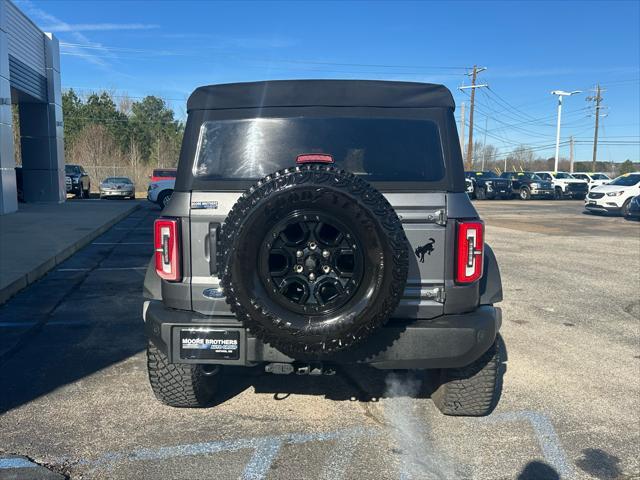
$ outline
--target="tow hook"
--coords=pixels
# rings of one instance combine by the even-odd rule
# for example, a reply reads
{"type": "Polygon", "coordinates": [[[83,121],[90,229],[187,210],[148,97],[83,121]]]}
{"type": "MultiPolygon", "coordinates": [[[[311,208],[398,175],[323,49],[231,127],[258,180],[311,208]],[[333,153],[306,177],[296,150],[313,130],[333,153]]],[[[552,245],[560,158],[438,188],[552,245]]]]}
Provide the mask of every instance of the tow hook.
{"type": "Polygon", "coordinates": [[[293,373],[297,375],[309,375],[313,376],[328,375],[335,375],[336,372],[334,368],[327,367],[320,364],[300,364],[278,363],[270,363],[265,366],[265,372],[280,375],[285,375],[293,373]]]}

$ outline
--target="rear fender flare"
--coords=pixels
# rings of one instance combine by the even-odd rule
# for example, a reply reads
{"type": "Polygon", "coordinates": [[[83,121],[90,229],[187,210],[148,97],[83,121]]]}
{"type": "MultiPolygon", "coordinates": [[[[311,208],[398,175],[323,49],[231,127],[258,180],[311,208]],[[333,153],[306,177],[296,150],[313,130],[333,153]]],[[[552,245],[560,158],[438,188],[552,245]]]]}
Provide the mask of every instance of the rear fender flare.
{"type": "Polygon", "coordinates": [[[497,261],[494,253],[491,247],[487,244],[485,244],[484,257],[484,274],[480,281],[480,305],[491,305],[503,300],[501,277],[497,261]]]}
{"type": "Polygon", "coordinates": [[[155,269],[155,260],[153,256],[148,265],[145,276],[143,288],[143,294],[144,298],[148,299],[157,300],[162,300],[161,278],[158,275],[155,269]]]}

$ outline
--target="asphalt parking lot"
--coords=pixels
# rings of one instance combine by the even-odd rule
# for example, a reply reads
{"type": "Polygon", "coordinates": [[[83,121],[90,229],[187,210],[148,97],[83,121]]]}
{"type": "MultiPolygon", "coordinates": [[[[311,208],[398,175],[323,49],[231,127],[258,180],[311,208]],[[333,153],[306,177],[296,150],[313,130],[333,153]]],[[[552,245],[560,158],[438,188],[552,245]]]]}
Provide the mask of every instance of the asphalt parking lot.
{"type": "Polygon", "coordinates": [[[154,399],[147,382],[141,314],[141,285],[152,247],[152,224],[159,211],[148,203],[0,308],[0,344],[11,347],[0,358],[0,479],[19,472],[1,457],[18,454],[72,478],[119,478],[418,479],[443,478],[508,479],[598,478],[603,479],[640,479],[640,224],[622,219],[582,214],[582,201],[489,201],[474,202],[486,223],[487,238],[500,262],[504,291],[502,334],[508,351],[501,402],[491,416],[477,419],[442,417],[428,398],[428,376],[415,374],[385,374],[365,368],[351,368],[332,377],[265,376],[250,371],[241,376],[228,373],[218,407],[202,410],[182,410],[163,406],[154,399]]]}

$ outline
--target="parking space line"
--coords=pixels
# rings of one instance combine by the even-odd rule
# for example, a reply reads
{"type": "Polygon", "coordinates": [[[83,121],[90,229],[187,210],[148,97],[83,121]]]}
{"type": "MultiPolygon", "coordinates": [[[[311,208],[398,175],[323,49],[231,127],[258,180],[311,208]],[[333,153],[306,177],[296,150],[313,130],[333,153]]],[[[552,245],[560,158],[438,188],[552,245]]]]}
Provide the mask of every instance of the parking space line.
{"type": "Polygon", "coordinates": [[[33,468],[38,467],[38,465],[24,458],[0,458],[0,469],[10,469],[29,468],[33,468]]]}
{"type": "Polygon", "coordinates": [[[574,470],[567,459],[566,453],[562,447],[558,436],[551,422],[547,416],[538,412],[528,411],[521,411],[519,412],[508,412],[492,415],[483,419],[483,421],[499,423],[505,423],[521,421],[526,421],[530,423],[534,431],[545,459],[558,473],[561,478],[573,478],[574,474],[574,470]]]}
{"type": "Polygon", "coordinates": [[[279,452],[283,443],[282,439],[274,439],[266,438],[256,443],[252,457],[246,465],[243,474],[243,479],[250,480],[259,480],[265,477],[279,452]]]}
{"type": "MultiPolygon", "coordinates": [[[[245,466],[242,478],[246,480],[258,480],[265,477],[283,445],[297,445],[311,442],[339,440],[345,438],[360,439],[370,437],[384,433],[376,429],[361,427],[355,427],[350,429],[327,432],[303,434],[292,434],[223,441],[179,445],[167,447],[145,448],[129,452],[119,452],[107,453],[95,461],[84,460],[79,463],[91,466],[92,473],[101,468],[109,470],[117,463],[123,461],[160,461],[178,457],[197,456],[250,449],[255,452],[245,466]]],[[[343,477],[345,465],[335,465],[334,471],[337,479],[343,477]]],[[[59,459],[61,464],[66,459],[59,459]]]]}

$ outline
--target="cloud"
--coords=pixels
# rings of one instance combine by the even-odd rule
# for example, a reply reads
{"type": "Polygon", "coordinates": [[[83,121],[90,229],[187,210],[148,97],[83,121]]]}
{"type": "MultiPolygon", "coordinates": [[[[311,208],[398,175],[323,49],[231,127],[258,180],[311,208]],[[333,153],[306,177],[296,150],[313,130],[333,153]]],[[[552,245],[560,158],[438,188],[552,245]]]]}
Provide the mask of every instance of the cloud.
{"type": "Polygon", "coordinates": [[[129,23],[124,23],[120,24],[116,23],[77,24],[70,24],[63,22],[57,22],[49,25],[45,25],[41,30],[53,32],[68,32],[99,31],[137,30],[145,30],[156,29],[161,26],[153,24],[129,23]]]}
{"type": "Polygon", "coordinates": [[[74,40],[85,47],[75,44],[71,44],[61,45],[61,54],[81,57],[88,62],[109,71],[110,65],[107,59],[116,57],[98,42],[93,42],[83,34],[77,27],[104,26],[114,26],[114,24],[95,24],[75,25],[69,24],[41,9],[34,6],[30,0],[22,0],[17,3],[29,16],[39,22],[46,22],[50,28],[44,28],[44,30],[62,32],[68,33],[74,40]]]}

